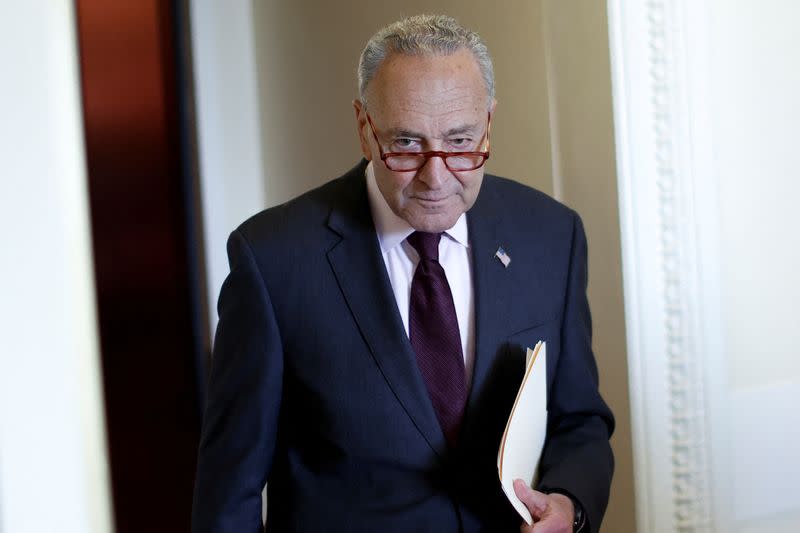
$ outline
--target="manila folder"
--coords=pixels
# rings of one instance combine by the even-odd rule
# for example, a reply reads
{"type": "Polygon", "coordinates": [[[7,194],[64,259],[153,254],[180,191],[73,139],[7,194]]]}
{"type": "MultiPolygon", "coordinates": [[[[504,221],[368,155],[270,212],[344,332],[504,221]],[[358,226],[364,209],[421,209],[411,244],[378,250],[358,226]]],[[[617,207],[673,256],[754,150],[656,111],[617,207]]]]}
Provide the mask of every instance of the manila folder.
{"type": "Polygon", "coordinates": [[[531,487],[535,486],[537,470],[546,435],[547,426],[546,343],[539,340],[534,349],[528,348],[527,352],[525,373],[507,422],[498,453],[497,464],[501,485],[510,502],[528,524],[532,524],[532,518],[526,506],[516,496],[513,486],[514,479],[522,479],[531,487]]]}

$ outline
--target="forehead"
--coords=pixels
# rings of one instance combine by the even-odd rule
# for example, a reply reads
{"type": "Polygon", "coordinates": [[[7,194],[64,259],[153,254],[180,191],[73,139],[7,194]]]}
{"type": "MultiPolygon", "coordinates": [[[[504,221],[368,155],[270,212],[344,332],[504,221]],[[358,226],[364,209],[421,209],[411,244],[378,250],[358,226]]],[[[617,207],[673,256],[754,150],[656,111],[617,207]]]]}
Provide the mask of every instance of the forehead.
{"type": "Polygon", "coordinates": [[[384,60],[370,84],[367,92],[371,116],[394,123],[447,120],[474,121],[487,112],[488,94],[476,60],[468,50],[462,49],[450,55],[426,55],[414,56],[394,54],[384,60]]]}

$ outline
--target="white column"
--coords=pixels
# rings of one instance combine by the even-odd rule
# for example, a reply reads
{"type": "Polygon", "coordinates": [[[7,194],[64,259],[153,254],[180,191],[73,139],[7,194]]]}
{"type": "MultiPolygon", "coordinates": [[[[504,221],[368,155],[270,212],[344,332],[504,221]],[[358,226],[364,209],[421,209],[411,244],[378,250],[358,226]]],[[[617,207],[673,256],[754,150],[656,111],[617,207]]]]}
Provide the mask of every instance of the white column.
{"type": "Polygon", "coordinates": [[[200,178],[206,258],[209,319],[212,336],[217,323],[216,301],[223,282],[229,271],[227,261],[226,244],[229,233],[247,218],[266,207],[264,174],[262,164],[259,100],[252,2],[239,0],[224,3],[207,0],[192,0],[190,6],[200,178]]]}
{"type": "Polygon", "coordinates": [[[800,465],[796,451],[800,425],[800,329],[797,317],[799,255],[796,250],[798,171],[797,139],[800,44],[794,27],[800,8],[793,0],[771,0],[757,4],[716,0],[609,0],[628,348],[637,494],[637,519],[639,532],[766,531],[786,533],[800,530],[800,493],[796,486],[800,465]]]}
{"type": "Polygon", "coordinates": [[[68,533],[104,533],[112,530],[96,316],[77,55],[75,20],[72,1],[5,2],[0,9],[0,61],[4,81],[0,85],[0,518],[0,529],[5,533],[37,533],[56,530],[68,533]]]}
{"type": "Polygon", "coordinates": [[[717,531],[727,511],[713,496],[720,496],[721,484],[715,484],[709,423],[712,413],[709,397],[717,387],[715,380],[726,373],[719,331],[715,239],[716,216],[710,162],[711,149],[705,106],[708,97],[704,72],[706,56],[702,2],[671,0],[641,2],[610,0],[609,9],[622,240],[634,454],[637,490],[637,528],[641,533],[676,531],[717,531]]]}

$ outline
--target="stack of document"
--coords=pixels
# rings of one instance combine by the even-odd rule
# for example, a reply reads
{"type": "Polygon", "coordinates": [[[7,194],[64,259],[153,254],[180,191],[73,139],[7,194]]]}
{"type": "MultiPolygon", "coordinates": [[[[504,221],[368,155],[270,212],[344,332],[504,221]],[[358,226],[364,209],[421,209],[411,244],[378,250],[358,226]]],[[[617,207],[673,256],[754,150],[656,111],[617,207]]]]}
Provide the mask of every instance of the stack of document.
{"type": "Polygon", "coordinates": [[[498,452],[497,465],[501,485],[510,502],[528,524],[533,524],[531,515],[524,503],[516,496],[513,486],[514,479],[523,479],[530,487],[535,487],[538,466],[546,435],[547,423],[546,342],[539,341],[533,349],[527,348],[526,370],[504,432],[498,452]]]}

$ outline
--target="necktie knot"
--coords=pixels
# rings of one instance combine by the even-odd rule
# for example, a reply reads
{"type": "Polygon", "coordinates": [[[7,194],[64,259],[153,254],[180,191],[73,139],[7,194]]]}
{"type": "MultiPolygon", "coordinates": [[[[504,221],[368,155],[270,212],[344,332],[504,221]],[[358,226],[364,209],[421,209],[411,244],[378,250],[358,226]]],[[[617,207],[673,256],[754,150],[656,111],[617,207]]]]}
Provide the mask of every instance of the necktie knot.
{"type": "Polygon", "coordinates": [[[407,238],[410,245],[416,250],[419,255],[421,260],[429,260],[438,261],[439,257],[439,244],[442,234],[440,233],[429,233],[416,231],[407,238]]]}

